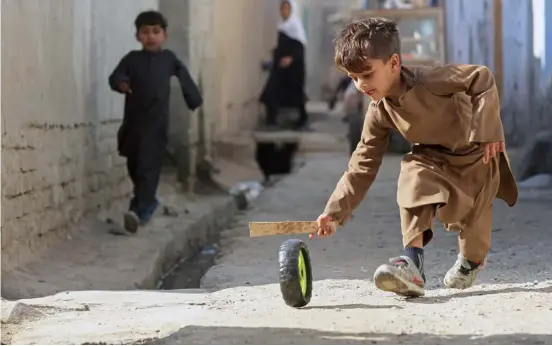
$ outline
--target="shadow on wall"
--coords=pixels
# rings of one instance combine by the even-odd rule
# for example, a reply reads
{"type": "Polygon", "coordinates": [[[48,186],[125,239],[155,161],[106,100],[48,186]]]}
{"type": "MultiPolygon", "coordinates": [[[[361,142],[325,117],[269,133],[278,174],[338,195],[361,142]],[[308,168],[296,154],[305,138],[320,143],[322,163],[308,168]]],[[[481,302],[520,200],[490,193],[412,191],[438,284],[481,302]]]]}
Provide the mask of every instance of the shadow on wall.
{"type": "Polygon", "coordinates": [[[219,344],[343,344],[470,344],[544,344],[552,342],[552,335],[539,334],[507,334],[487,336],[469,335],[443,335],[419,333],[414,334],[366,333],[356,333],[334,332],[296,328],[255,328],[188,326],[165,338],[148,340],[141,343],[142,344],[219,344]]]}

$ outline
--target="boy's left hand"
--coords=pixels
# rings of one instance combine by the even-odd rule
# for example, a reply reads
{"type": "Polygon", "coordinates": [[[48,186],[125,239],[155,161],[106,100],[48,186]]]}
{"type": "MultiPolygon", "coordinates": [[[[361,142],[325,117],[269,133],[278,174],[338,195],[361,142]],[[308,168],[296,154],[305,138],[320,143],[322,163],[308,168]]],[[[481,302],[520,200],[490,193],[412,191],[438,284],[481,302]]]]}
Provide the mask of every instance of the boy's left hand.
{"type": "Polygon", "coordinates": [[[483,160],[485,164],[488,164],[493,157],[502,152],[505,152],[505,143],[503,142],[492,142],[488,143],[484,143],[483,142],[484,156],[483,160]]]}

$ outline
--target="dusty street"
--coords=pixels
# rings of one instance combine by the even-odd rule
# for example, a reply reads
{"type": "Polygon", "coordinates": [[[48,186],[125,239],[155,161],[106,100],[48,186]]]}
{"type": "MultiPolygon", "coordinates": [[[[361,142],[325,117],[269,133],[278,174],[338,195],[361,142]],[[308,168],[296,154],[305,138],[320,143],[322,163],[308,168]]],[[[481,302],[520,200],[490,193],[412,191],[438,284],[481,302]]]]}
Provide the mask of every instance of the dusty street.
{"type": "Polygon", "coordinates": [[[494,243],[488,266],[475,287],[462,292],[443,289],[442,278],[456,258],[456,235],[447,232],[438,224],[434,240],[426,250],[426,274],[428,281],[425,298],[407,300],[377,290],[372,283],[374,268],[402,252],[396,200],[396,183],[400,157],[391,155],[385,159],[376,182],[348,225],[331,238],[308,240],[307,236],[297,237],[307,241],[313,262],[314,284],[313,297],[309,305],[302,309],[293,309],[285,305],[281,297],[278,282],[278,247],[287,237],[248,238],[248,221],[295,220],[314,220],[322,209],[328,196],[345,167],[347,158],[343,153],[310,154],[306,166],[260,196],[254,207],[239,217],[232,228],[222,233],[221,254],[216,265],[204,276],[201,290],[112,292],[71,292],[22,302],[31,306],[39,316],[21,326],[12,336],[12,343],[75,343],[228,344],[322,344],[384,343],[446,344],[552,344],[552,251],[551,214],[552,200],[522,192],[519,205],[509,209],[501,200],[495,204],[494,243]]]}
{"type": "Polygon", "coordinates": [[[239,288],[244,302],[234,303],[236,315],[247,317],[266,330],[223,328],[171,337],[167,342],[226,342],[228,337],[241,338],[235,342],[260,342],[265,338],[275,338],[273,342],[292,343],[385,342],[424,343],[552,343],[552,336],[549,327],[552,322],[552,254],[550,247],[552,236],[549,224],[552,201],[533,200],[522,195],[522,201],[514,208],[509,208],[501,201],[495,205],[494,243],[488,267],[475,287],[463,292],[443,289],[442,277],[457,258],[456,235],[445,231],[439,224],[433,243],[426,250],[426,273],[428,281],[426,297],[409,301],[376,290],[371,280],[375,268],[400,252],[401,244],[398,214],[396,208],[396,181],[400,157],[387,157],[375,184],[349,224],[332,238],[306,240],[311,253],[315,281],[313,298],[306,310],[293,310],[282,305],[277,286],[278,246],[287,237],[247,238],[246,221],[281,220],[314,220],[323,208],[326,199],[346,164],[344,156],[325,154],[311,157],[306,167],[299,174],[284,181],[278,188],[262,197],[258,207],[242,219],[241,223],[231,230],[224,232],[223,255],[218,264],[208,272],[201,285],[206,288],[239,288]]]}

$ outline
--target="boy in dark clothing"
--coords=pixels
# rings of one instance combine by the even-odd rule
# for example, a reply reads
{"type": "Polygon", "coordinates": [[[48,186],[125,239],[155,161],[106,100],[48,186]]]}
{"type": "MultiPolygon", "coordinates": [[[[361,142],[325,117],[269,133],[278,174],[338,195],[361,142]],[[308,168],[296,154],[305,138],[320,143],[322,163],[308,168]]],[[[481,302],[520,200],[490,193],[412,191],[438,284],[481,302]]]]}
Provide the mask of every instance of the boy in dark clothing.
{"type": "Polygon", "coordinates": [[[338,225],[343,225],[362,200],[373,182],[381,164],[391,130],[399,131],[413,146],[411,152],[404,156],[398,181],[397,201],[400,213],[404,254],[390,259],[389,263],[379,266],[374,275],[374,282],[379,289],[405,296],[421,296],[425,294],[424,247],[432,240],[434,217],[440,219],[448,230],[458,232],[459,253],[456,262],[443,278],[446,287],[460,289],[471,287],[484,267],[491,246],[492,206],[494,198],[500,198],[511,206],[516,204],[518,196],[517,186],[511,170],[506,150],[497,88],[491,71],[486,66],[454,64],[428,67],[402,67],[400,56],[400,41],[396,22],[381,18],[370,19],[349,24],[336,39],[336,64],[348,73],[358,90],[371,97],[372,101],[365,117],[361,139],[351,157],[348,168],[338,183],[318,221],[319,226],[318,235],[327,236],[335,232],[338,225]]]}
{"type": "Polygon", "coordinates": [[[201,106],[203,101],[200,91],[192,79],[187,69],[172,51],[161,48],[167,37],[167,21],[161,13],[154,11],[147,11],[139,14],[135,20],[136,38],[142,45],[142,50],[134,50],[125,55],[109,77],[109,84],[112,90],[126,95],[123,121],[118,133],[118,150],[121,156],[127,157],[127,168],[134,187],[134,196],[131,201],[129,209],[124,218],[124,226],[127,231],[135,233],[140,225],[148,222],[159,204],[156,195],[163,159],[168,141],[170,78],[175,75],[179,80],[183,95],[188,107],[193,110],[201,106]]]}

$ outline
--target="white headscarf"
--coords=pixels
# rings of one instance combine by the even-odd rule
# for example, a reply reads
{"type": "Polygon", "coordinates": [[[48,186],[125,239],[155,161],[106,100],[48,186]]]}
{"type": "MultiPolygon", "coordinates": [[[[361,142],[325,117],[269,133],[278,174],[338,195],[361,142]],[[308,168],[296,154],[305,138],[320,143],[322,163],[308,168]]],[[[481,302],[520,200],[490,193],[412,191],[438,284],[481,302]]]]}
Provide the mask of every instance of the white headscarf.
{"type": "Polygon", "coordinates": [[[297,15],[297,8],[295,0],[284,0],[280,3],[289,2],[291,10],[288,19],[284,21],[280,19],[280,22],[278,26],[278,30],[291,38],[296,40],[300,42],[305,46],[307,42],[306,34],[305,30],[301,21],[297,15]]]}

